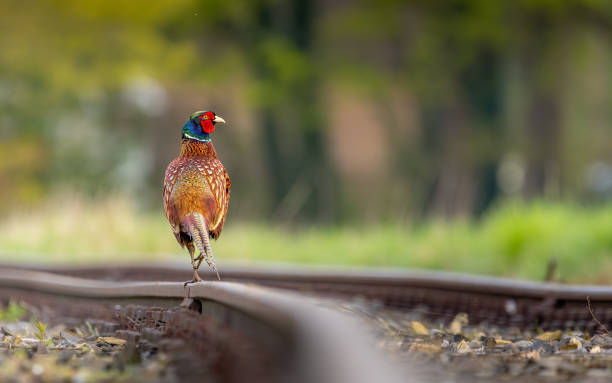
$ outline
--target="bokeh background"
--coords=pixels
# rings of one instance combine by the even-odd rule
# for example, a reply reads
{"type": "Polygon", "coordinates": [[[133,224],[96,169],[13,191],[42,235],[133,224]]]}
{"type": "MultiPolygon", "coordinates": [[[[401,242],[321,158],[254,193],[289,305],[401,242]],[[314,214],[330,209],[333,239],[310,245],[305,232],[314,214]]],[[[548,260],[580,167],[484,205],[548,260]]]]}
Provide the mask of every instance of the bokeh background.
{"type": "Polygon", "coordinates": [[[164,167],[179,151],[181,126],[193,111],[209,108],[229,121],[215,131],[213,140],[234,184],[224,236],[213,245],[220,268],[234,261],[264,261],[309,264],[432,268],[571,282],[608,283],[612,268],[612,3],[605,0],[518,0],[374,1],[240,0],[236,1],[162,0],[152,1],[4,0],[0,22],[0,262],[68,262],[171,261],[189,263],[186,253],[179,248],[162,214],[161,196],[164,167]]]}

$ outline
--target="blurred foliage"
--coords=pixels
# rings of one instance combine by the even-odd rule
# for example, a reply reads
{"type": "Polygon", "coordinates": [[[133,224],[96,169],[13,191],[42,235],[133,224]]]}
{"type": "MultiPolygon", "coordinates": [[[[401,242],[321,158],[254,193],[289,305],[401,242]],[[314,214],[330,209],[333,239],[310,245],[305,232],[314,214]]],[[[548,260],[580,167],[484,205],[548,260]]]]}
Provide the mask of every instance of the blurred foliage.
{"type": "MultiPolygon", "coordinates": [[[[255,224],[236,224],[226,227],[223,239],[214,244],[220,268],[234,261],[249,262],[289,262],[301,264],[326,265],[429,268],[541,280],[545,277],[549,263],[553,260],[559,265],[555,275],[559,282],[609,283],[612,269],[612,232],[612,205],[595,209],[582,206],[542,202],[528,204],[508,203],[494,208],[478,222],[429,220],[410,227],[388,224],[365,228],[352,226],[313,228],[295,231],[255,224]]],[[[54,201],[45,208],[29,214],[18,213],[0,226],[1,261],[27,263],[45,262],[78,264],[141,261],[171,261],[189,267],[186,254],[176,255],[180,251],[160,214],[153,215],[137,213],[127,201],[117,200],[105,203],[89,203],[70,198],[62,201],[54,201]]]]}
{"type": "Polygon", "coordinates": [[[603,0],[437,1],[356,0],[334,3],[293,0],[220,1],[216,0],[109,1],[43,0],[24,2],[7,0],[0,17],[0,212],[35,207],[52,196],[72,192],[96,198],[110,194],[127,195],[143,208],[159,210],[163,168],[177,152],[179,128],[192,111],[209,107],[227,119],[229,128],[216,131],[216,146],[233,179],[231,215],[237,220],[275,220],[285,222],[408,221],[425,216],[458,217],[478,215],[500,199],[522,197],[602,203],[612,197],[612,70],[612,3],[603,0]]]}
{"type": "MultiPolygon", "coordinates": [[[[220,269],[236,261],[244,263],[269,262],[335,266],[404,267],[438,269],[540,280],[544,279],[550,262],[554,260],[558,265],[555,275],[557,281],[580,283],[611,283],[612,267],[612,205],[608,204],[599,208],[546,202],[521,203],[513,202],[494,207],[477,222],[470,220],[450,221],[431,219],[412,226],[392,224],[370,226],[314,227],[292,230],[251,223],[233,224],[224,229],[223,239],[213,244],[220,269]]],[[[161,214],[142,214],[134,210],[128,201],[115,200],[104,203],[86,203],[74,197],[51,202],[47,207],[28,214],[17,213],[0,225],[0,262],[35,263],[39,262],[83,264],[143,261],[152,262],[175,262],[188,272],[188,255],[179,249],[161,214]]]]}
{"type": "Polygon", "coordinates": [[[5,322],[3,323],[16,321],[22,319],[27,313],[27,309],[20,304],[13,301],[9,301],[8,305],[4,308],[0,308],[0,321],[5,322]]]}
{"type": "MultiPolygon", "coordinates": [[[[214,110],[230,123],[214,132],[215,145],[233,180],[232,201],[222,240],[214,244],[219,264],[234,261],[294,262],[303,264],[435,268],[542,280],[551,261],[558,263],[557,278],[567,282],[609,283],[612,269],[612,91],[612,2],[601,0],[442,0],[317,2],[304,0],[174,0],[146,1],[6,0],[0,18],[0,261],[81,263],[173,260],[188,267],[161,213],[161,185],[164,167],[178,152],[180,126],[191,112],[205,108],[214,110]]],[[[22,316],[19,305],[9,306],[0,316],[22,316]]]]}

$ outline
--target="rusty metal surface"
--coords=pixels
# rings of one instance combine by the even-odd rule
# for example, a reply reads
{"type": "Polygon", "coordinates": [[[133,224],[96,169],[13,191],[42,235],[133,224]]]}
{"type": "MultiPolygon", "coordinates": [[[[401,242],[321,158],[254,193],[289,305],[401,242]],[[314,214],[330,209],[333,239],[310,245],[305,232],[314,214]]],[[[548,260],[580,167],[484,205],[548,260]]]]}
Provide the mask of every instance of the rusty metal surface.
{"type": "MultiPolygon", "coordinates": [[[[299,270],[283,268],[267,269],[224,268],[223,277],[224,281],[242,282],[342,298],[359,297],[378,301],[391,308],[402,310],[424,308],[430,316],[452,316],[459,312],[467,312],[474,321],[487,321],[501,325],[544,328],[577,327],[591,331],[596,325],[586,307],[586,297],[590,296],[592,304],[600,320],[612,328],[612,288],[605,286],[576,286],[551,283],[541,283],[450,273],[414,271],[373,271],[299,270]]],[[[186,268],[169,265],[153,266],[129,266],[54,268],[49,271],[66,275],[78,275],[105,280],[180,280],[188,277],[190,271],[186,268]]],[[[204,277],[214,277],[203,272],[204,277]]]]}
{"type": "MultiPolygon", "coordinates": [[[[17,298],[47,306],[51,305],[66,315],[87,314],[107,319],[111,310],[115,319],[119,319],[125,327],[155,335],[155,332],[173,335],[185,340],[191,340],[190,347],[200,346],[203,353],[207,344],[201,334],[211,334],[210,327],[202,318],[212,318],[225,327],[248,335],[247,349],[252,349],[253,360],[263,360],[270,364],[276,363],[276,370],[262,362],[267,371],[276,371],[265,381],[318,382],[400,382],[400,373],[373,351],[373,340],[368,340],[362,328],[351,318],[338,312],[319,306],[296,294],[257,286],[228,282],[205,282],[184,287],[182,282],[116,282],[87,279],[29,270],[0,268],[0,296],[4,300],[17,298]],[[197,314],[174,310],[181,302],[197,314]],[[275,357],[265,357],[267,351],[275,357]]],[[[232,347],[225,354],[239,356],[240,352],[231,353],[232,347]]],[[[219,364],[229,369],[230,361],[219,364]]],[[[251,381],[257,381],[258,375],[254,372],[251,381]]]]}

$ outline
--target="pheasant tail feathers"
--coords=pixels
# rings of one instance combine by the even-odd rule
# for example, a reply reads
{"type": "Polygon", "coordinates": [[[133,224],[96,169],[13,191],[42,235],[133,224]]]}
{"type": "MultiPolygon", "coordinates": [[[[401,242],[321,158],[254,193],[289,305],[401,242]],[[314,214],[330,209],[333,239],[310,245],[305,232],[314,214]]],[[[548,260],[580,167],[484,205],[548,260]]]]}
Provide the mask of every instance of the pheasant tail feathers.
{"type": "Polygon", "coordinates": [[[200,256],[204,257],[207,263],[217,274],[218,279],[221,280],[215,264],[209,237],[209,232],[207,222],[201,213],[192,213],[183,217],[181,224],[191,237],[196,249],[200,252],[200,256]]]}

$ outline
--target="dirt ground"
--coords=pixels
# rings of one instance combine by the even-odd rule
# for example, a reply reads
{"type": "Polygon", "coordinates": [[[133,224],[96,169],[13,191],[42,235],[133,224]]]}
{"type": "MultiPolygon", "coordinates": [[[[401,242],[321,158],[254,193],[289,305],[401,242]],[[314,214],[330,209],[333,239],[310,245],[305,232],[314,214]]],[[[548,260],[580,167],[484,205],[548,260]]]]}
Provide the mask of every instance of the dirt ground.
{"type": "Polygon", "coordinates": [[[591,334],[575,329],[558,329],[545,332],[537,329],[524,331],[518,328],[505,328],[486,323],[471,323],[467,314],[461,313],[452,318],[431,320],[426,314],[427,310],[400,311],[390,310],[377,303],[357,299],[350,301],[335,301],[333,306],[342,311],[358,317],[368,326],[377,340],[377,347],[396,363],[404,363],[417,368],[420,375],[431,381],[511,381],[526,380],[532,382],[605,382],[612,380],[612,339],[602,327],[598,334],[591,334]]]}

